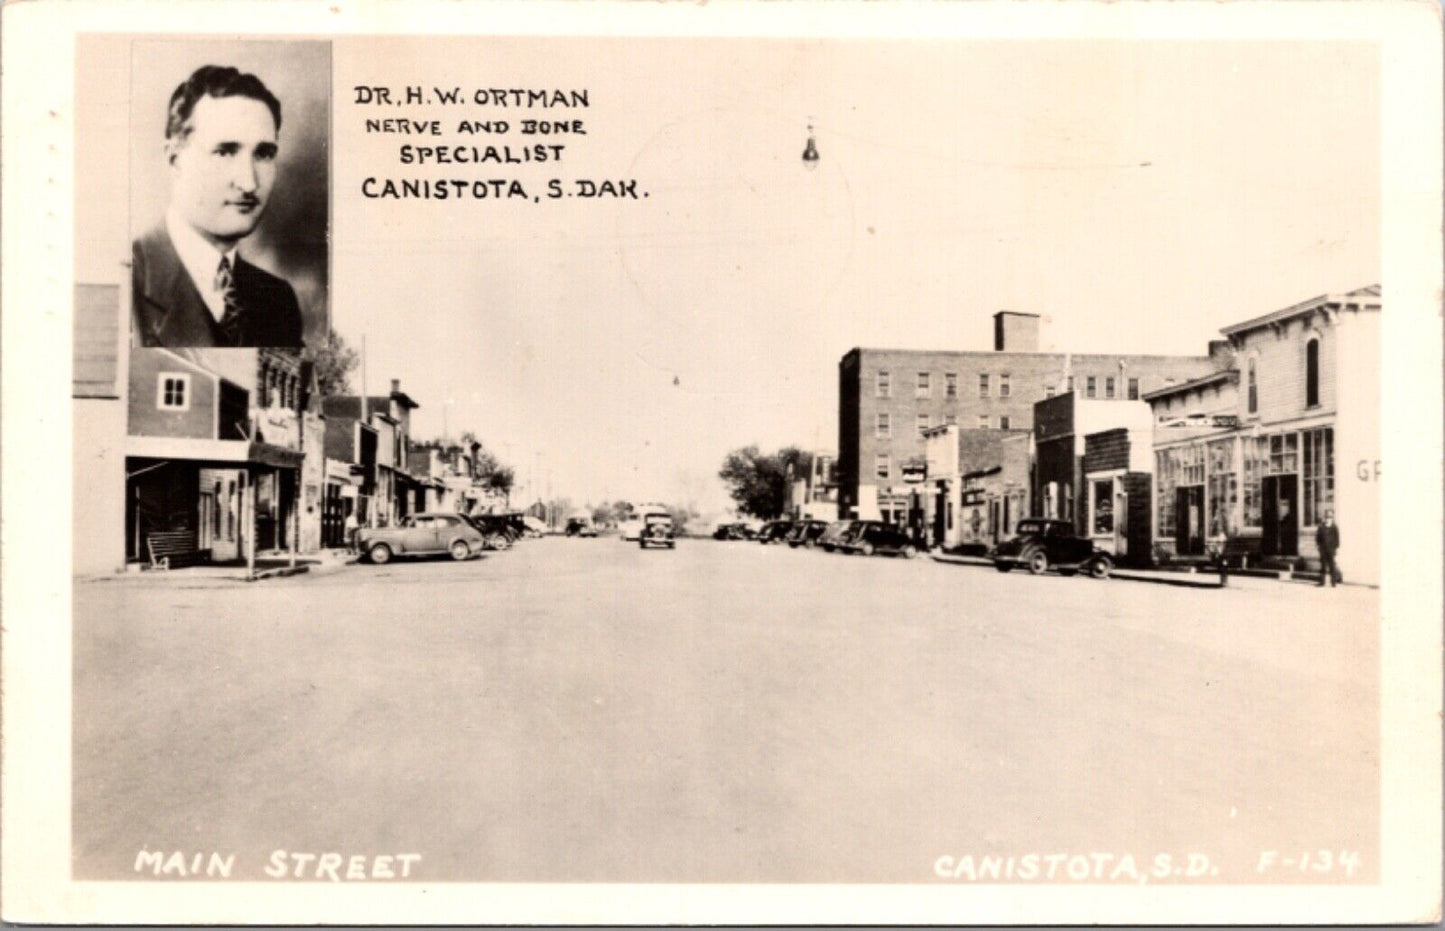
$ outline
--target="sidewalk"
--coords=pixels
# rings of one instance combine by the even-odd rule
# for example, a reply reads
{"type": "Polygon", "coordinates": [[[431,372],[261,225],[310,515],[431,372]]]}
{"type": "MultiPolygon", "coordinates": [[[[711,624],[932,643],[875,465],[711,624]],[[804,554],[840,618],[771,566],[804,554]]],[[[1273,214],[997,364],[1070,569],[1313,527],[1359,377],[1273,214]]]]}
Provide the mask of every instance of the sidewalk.
{"type": "MultiPolygon", "coordinates": [[[[1216,589],[1227,586],[1216,571],[1192,571],[1177,569],[1152,569],[1114,568],[1110,578],[1190,588],[1216,589]]],[[[1257,570],[1246,574],[1229,573],[1228,579],[1230,584],[1240,580],[1293,582],[1299,584],[1313,584],[1314,579],[1297,574],[1291,579],[1281,578],[1278,574],[1266,575],[1257,570]]],[[[952,565],[993,568],[993,561],[983,557],[930,554],[933,561],[952,565]]]]}
{"type": "Polygon", "coordinates": [[[170,580],[177,581],[220,580],[244,582],[287,577],[306,573],[321,575],[335,572],[354,562],[357,558],[343,549],[327,549],[314,553],[298,554],[293,561],[290,553],[276,552],[256,555],[253,577],[247,578],[247,567],[243,561],[215,563],[165,570],[154,570],[132,563],[124,573],[83,576],[77,576],[76,581],[153,581],[170,580]]]}

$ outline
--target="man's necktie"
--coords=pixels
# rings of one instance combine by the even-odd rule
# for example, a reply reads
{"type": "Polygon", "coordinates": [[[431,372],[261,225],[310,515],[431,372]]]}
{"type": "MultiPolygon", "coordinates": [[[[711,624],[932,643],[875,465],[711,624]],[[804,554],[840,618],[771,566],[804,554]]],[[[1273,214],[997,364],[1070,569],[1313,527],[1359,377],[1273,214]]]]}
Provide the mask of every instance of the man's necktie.
{"type": "Polygon", "coordinates": [[[215,284],[224,301],[224,313],[218,325],[226,345],[233,346],[240,346],[242,309],[239,298],[229,257],[223,255],[218,268],[215,284]]]}

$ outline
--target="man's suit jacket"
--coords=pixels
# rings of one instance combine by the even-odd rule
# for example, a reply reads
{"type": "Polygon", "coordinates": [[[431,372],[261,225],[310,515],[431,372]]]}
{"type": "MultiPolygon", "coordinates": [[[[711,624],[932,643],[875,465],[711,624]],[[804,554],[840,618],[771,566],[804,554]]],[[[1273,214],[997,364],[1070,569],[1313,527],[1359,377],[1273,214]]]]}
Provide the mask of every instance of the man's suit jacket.
{"type": "Polygon", "coordinates": [[[1337,525],[1328,525],[1320,524],[1316,532],[1316,542],[1318,550],[1323,554],[1333,554],[1337,552],[1340,542],[1339,530],[1337,525]]]}
{"type": "Polygon", "coordinates": [[[261,347],[302,348],[302,319],[296,294],[287,282],[237,257],[233,273],[237,296],[243,311],[239,335],[235,341],[228,340],[187,272],[163,225],[133,242],[133,312],[137,334],[142,345],[169,347],[261,347]]]}

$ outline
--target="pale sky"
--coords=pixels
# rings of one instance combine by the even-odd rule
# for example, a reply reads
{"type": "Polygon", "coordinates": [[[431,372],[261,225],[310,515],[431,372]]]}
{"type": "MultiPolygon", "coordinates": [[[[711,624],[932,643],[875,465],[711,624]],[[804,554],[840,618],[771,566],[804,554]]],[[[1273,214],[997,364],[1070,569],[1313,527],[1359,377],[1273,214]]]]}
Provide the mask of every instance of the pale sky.
{"type": "Polygon", "coordinates": [[[367,389],[379,393],[393,377],[423,406],[413,416],[418,438],[471,429],[529,480],[580,503],[618,497],[718,506],[726,500],[716,472],[726,451],[750,443],[835,449],[838,359],[852,346],[989,350],[992,312],[1003,308],[1044,314],[1046,347],[1080,352],[1201,353],[1220,327],[1325,292],[1379,281],[1378,56],[1369,44],[627,40],[390,40],[386,56],[368,39],[343,39],[334,45],[333,326],[354,345],[367,341],[367,389]],[[562,163],[518,166],[400,166],[396,146],[421,139],[365,134],[366,115],[443,119],[582,118],[587,136],[551,139],[448,135],[447,143],[567,143],[562,163]],[[539,195],[547,178],[635,178],[650,197],[637,201],[364,200],[358,190],[363,178],[517,178],[539,195]],[[590,109],[521,111],[471,107],[371,108],[352,104],[354,84],[587,89],[590,109]],[[800,160],[811,120],[822,160],[810,171],[800,160]]]}

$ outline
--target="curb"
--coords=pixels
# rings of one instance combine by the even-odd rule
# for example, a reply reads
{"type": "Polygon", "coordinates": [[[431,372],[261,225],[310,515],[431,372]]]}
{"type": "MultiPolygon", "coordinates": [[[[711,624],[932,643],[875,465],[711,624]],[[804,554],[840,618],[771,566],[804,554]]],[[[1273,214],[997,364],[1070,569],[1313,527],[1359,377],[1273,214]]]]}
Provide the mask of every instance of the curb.
{"type": "MultiPolygon", "coordinates": [[[[1206,589],[1220,589],[1228,586],[1219,582],[1217,575],[1211,574],[1208,581],[1183,577],[1173,578],[1156,575],[1147,575],[1127,570],[1115,570],[1111,573],[1110,578],[1131,581],[1187,588],[1206,589]]],[[[953,565],[993,568],[993,562],[981,558],[973,557],[962,557],[933,554],[929,557],[936,562],[953,565]]],[[[1181,572],[1178,576],[1186,576],[1181,572]]]]}

